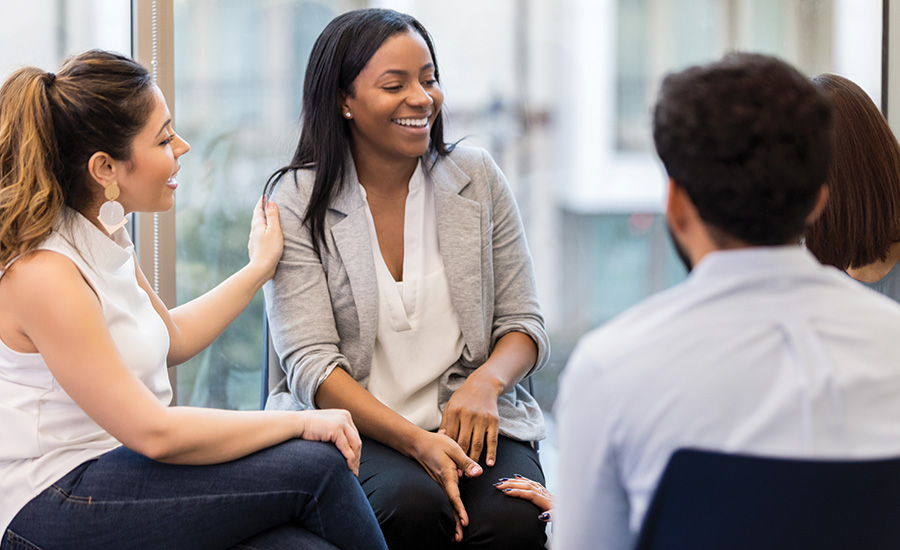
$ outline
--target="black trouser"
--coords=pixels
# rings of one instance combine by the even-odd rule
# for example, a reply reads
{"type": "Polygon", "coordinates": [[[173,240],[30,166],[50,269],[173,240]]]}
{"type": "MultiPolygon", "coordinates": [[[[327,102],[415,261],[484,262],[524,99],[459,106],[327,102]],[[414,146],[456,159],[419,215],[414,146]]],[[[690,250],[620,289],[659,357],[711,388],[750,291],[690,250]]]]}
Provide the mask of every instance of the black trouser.
{"type": "Polygon", "coordinates": [[[537,518],[541,511],[530,502],[505,495],[493,485],[498,479],[519,474],[543,484],[544,478],[536,452],[531,445],[500,436],[498,446],[496,464],[489,468],[483,460],[479,461],[484,471],[479,477],[460,479],[460,493],[469,518],[469,525],[463,529],[464,537],[461,545],[451,542],[455,532],[453,508],[443,490],[416,461],[373,440],[363,437],[359,479],[373,509],[391,550],[488,549],[543,549],[546,541],[545,524],[537,518]]]}

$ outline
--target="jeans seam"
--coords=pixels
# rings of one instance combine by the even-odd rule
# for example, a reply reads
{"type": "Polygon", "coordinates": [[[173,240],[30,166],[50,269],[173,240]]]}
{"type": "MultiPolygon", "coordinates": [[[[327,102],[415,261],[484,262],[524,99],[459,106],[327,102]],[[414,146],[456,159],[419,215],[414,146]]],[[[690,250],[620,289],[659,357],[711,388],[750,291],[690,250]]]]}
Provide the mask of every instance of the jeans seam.
{"type": "Polygon", "coordinates": [[[4,550],[15,550],[19,548],[26,547],[26,550],[43,550],[43,549],[24,537],[16,533],[11,529],[7,529],[6,533],[4,537],[11,546],[4,546],[4,550]]]}
{"type": "Polygon", "coordinates": [[[53,485],[50,487],[65,498],[69,500],[80,502],[88,505],[92,504],[92,497],[82,497],[71,494],[59,486],[57,485],[53,485]]]}

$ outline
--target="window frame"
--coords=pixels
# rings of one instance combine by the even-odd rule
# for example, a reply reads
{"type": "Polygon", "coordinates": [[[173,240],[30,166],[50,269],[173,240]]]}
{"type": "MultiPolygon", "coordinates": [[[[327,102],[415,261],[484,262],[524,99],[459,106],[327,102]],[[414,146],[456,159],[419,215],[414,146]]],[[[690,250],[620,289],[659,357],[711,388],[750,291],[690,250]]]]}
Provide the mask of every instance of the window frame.
{"type": "MultiPolygon", "coordinates": [[[[132,0],[132,57],[154,73],[157,85],[165,96],[173,122],[177,120],[174,99],[174,0],[132,0]]],[[[151,285],[168,308],[176,307],[176,291],[175,252],[176,248],[175,207],[166,212],[156,213],[135,213],[133,235],[137,257],[142,270],[147,276],[151,285]]],[[[177,368],[171,367],[168,372],[173,392],[173,403],[177,403],[177,368]]]]}

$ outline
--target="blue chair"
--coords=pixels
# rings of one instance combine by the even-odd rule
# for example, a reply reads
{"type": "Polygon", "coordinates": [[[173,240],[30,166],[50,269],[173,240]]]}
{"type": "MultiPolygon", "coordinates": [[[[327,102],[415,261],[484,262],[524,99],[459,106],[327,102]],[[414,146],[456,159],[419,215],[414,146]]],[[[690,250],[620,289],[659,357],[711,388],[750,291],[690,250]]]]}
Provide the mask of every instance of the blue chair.
{"type": "Polygon", "coordinates": [[[637,550],[707,549],[748,550],[790,550],[900,549],[900,458],[872,460],[818,460],[771,458],[682,448],[673,454],[663,474],[645,518],[636,546],[637,550]]]}
{"type": "Polygon", "coordinates": [[[272,342],[267,314],[264,308],[263,317],[264,344],[261,374],[261,386],[260,409],[264,409],[270,392],[281,380],[285,376],[276,353],[272,342]]]}

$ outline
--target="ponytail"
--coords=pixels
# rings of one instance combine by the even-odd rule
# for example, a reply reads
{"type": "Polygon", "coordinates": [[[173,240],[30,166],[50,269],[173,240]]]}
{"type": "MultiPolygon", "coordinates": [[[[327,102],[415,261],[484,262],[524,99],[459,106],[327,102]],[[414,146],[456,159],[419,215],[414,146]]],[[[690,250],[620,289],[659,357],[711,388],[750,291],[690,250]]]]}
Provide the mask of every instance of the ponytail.
{"type": "Polygon", "coordinates": [[[64,202],[62,190],[55,175],[58,162],[51,109],[48,95],[54,79],[51,74],[29,66],[13,73],[0,89],[0,270],[4,269],[11,260],[34,249],[49,233],[64,202]]]}
{"type": "Polygon", "coordinates": [[[88,173],[88,161],[94,153],[101,151],[118,160],[130,160],[132,141],[146,123],[153,108],[152,79],[146,68],[126,56],[102,50],[90,50],[66,60],[56,75],[29,66],[14,72],[0,88],[0,270],[4,270],[11,260],[36,248],[49,234],[64,205],[83,213],[99,200],[101,188],[88,173]]]}

